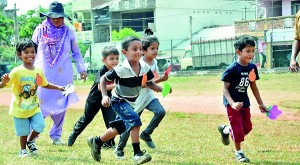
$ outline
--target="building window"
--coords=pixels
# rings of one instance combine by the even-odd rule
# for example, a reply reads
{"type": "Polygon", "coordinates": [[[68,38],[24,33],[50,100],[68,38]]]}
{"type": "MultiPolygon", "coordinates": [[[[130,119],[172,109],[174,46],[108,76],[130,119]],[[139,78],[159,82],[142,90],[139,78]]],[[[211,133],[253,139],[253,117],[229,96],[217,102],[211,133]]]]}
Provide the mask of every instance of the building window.
{"type": "Polygon", "coordinates": [[[292,13],[290,14],[295,15],[300,9],[300,2],[294,1],[292,2],[291,3],[291,7],[292,13]]]}

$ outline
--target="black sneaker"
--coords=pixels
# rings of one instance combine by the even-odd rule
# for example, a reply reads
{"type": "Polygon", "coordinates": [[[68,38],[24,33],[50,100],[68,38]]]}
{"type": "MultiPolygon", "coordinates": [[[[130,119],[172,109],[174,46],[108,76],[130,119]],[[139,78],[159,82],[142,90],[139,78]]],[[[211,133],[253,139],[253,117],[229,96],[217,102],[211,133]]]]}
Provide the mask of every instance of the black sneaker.
{"type": "Polygon", "coordinates": [[[68,140],[68,146],[72,146],[75,142],[77,138],[77,135],[72,131],[73,132],[69,135],[68,140]]]}
{"type": "Polygon", "coordinates": [[[139,152],[135,155],[133,157],[133,161],[135,165],[137,165],[149,162],[149,160],[150,162],[152,158],[150,154],[146,153],[146,151],[141,151],[139,152]]]}
{"type": "Polygon", "coordinates": [[[116,148],[115,148],[114,152],[113,152],[115,156],[116,159],[120,160],[124,160],[125,159],[124,152],[123,150],[116,148]]]}
{"type": "Polygon", "coordinates": [[[226,125],[219,125],[218,128],[219,133],[220,131],[221,136],[221,140],[224,145],[229,145],[230,143],[229,134],[225,134],[223,131],[225,127],[229,127],[226,125]]]}
{"type": "Polygon", "coordinates": [[[235,153],[235,157],[237,161],[244,163],[248,163],[251,161],[243,154],[245,153],[235,153]]]}
{"type": "Polygon", "coordinates": [[[96,145],[95,138],[91,137],[89,137],[87,141],[88,144],[91,149],[91,154],[94,160],[98,162],[100,162],[101,158],[101,145],[100,147],[97,143],[96,145]]]}
{"type": "Polygon", "coordinates": [[[151,138],[150,135],[148,135],[142,132],[140,135],[140,138],[146,143],[148,147],[154,149],[156,147],[151,138]]]}
{"type": "Polygon", "coordinates": [[[114,149],[115,148],[115,144],[114,140],[109,140],[105,142],[104,142],[102,146],[102,149],[109,149],[113,148],[114,149]]]}
{"type": "Polygon", "coordinates": [[[29,149],[31,154],[33,155],[37,155],[38,153],[38,149],[36,148],[36,144],[32,141],[27,141],[27,144],[26,142],[28,149],[29,149]]]}

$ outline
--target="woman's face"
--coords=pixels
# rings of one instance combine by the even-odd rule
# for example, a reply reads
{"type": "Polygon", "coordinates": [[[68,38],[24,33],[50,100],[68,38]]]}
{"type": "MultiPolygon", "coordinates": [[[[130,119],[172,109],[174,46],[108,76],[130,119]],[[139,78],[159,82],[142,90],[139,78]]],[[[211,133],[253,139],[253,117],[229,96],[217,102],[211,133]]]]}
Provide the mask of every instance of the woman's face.
{"type": "Polygon", "coordinates": [[[58,27],[62,25],[64,21],[64,17],[61,17],[57,18],[50,18],[51,23],[56,27],[58,27]]]}

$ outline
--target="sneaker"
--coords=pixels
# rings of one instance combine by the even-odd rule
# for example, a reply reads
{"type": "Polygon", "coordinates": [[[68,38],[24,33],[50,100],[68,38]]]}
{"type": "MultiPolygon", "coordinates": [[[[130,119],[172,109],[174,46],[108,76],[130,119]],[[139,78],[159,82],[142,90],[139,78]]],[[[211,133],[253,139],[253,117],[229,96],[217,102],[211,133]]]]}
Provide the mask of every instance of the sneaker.
{"type": "Polygon", "coordinates": [[[247,163],[251,161],[243,154],[245,153],[235,153],[235,157],[237,161],[244,163],[247,163]]]}
{"type": "Polygon", "coordinates": [[[116,159],[120,160],[124,160],[125,159],[124,152],[123,150],[116,148],[115,148],[113,153],[114,153],[116,159]]]}
{"type": "Polygon", "coordinates": [[[154,149],[156,147],[151,138],[150,135],[148,135],[142,132],[140,135],[140,138],[146,143],[148,147],[154,149]]]}
{"type": "Polygon", "coordinates": [[[61,138],[57,138],[53,140],[53,144],[56,145],[65,145],[65,142],[60,139],[61,138]]]}
{"type": "Polygon", "coordinates": [[[20,150],[18,155],[20,156],[18,157],[24,158],[25,157],[29,157],[30,155],[26,149],[22,149],[20,150]]]}
{"type": "Polygon", "coordinates": [[[101,158],[101,148],[97,143],[96,145],[95,138],[91,137],[89,137],[87,141],[88,144],[91,149],[91,154],[94,160],[98,162],[100,162],[101,158]]]}
{"type": "Polygon", "coordinates": [[[229,145],[230,143],[229,134],[225,134],[223,131],[226,126],[227,128],[227,125],[219,125],[218,128],[219,133],[220,131],[221,136],[221,140],[224,145],[229,145]]]}
{"type": "Polygon", "coordinates": [[[112,149],[110,148],[114,149],[115,147],[115,142],[113,140],[109,140],[105,142],[104,142],[102,146],[102,149],[112,149]]]}
{"type": "Polygon", "coordinates": [[[28,149],[29,149],[31,154],[33,155],[37,155],[38,153],[38,148],[37,150],[36,145],[34,141],[27,141],[27,144],[26,142],[28,149]]]}
{"type": "Polygon", "coordinates": [[[133,156],[133,161],[135,165],[137,165],[149,162],[149,160],[150,162],[152,158],[150,154],[146,153],[146,151],[140,151],[140,152],[133,156]]]}
{"type": "Polygon", "coordinates": [[[77,136],[72,130],[72,133],[69,135],[68,140],[68,146],[71,146],[75,143],[77,136]]]}

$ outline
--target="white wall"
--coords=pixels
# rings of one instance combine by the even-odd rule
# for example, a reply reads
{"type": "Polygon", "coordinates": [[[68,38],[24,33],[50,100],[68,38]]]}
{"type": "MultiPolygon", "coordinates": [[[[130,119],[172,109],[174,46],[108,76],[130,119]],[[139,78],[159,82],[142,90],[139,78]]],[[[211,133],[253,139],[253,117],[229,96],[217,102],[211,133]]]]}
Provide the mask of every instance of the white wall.
{"type": "Polygon", "coordinates": [[[282,0],[282,16],[290,16],[291,14],[291,0],[282,0]]]}
{"type": "Polygon", "coordinates": [[[182,40],[190,36],[190,16],[192,16],[192,32],[199,30],[204,27],[215,25],[233,25],[235,20],[241,20],[245,18],[244,9],[246,4],[247,19],[255,19],[255,7],[249,4],[249,2],[234,1],[218,0],[209,0],[209,2],[204,0],[174,0],[170,1],[162,0],[156,0],[156,7],[154,15],[155,19],[155,24],[156,34],[160,40],[160,50],[167,49],[171,48],[170,40],[173,39],[173,45],[182,40]]]}

